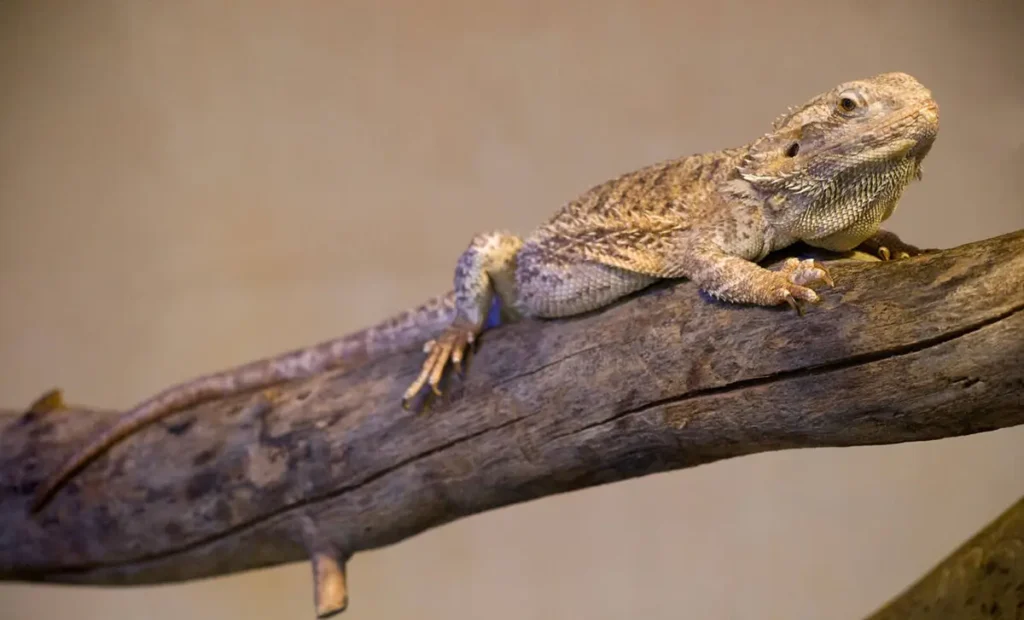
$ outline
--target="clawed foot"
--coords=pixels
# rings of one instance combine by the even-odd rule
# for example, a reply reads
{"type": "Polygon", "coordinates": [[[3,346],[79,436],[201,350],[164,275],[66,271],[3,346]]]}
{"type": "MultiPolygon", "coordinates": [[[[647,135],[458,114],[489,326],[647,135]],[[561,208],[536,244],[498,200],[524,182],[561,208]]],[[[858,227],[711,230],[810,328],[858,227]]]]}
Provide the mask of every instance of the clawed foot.
{"type": "Polygon", "coordinates": [[[439,385],[445,369],[450,362],[458,374],[462,375],[462,363],[466,350],[473,344],[475,337],[474,330],[465,327],[451,326],[435,339],[427,342],[424,346],[424,352],[427,356],[420,373],[404,394],[402,402],[404,407],[408,408],[410,402],[420,391],[427,384],[435,395],[441,396],[439,385]]]}
{"type": "Polygon", "coordinates": [[[876,235],[860,244],[856,249],[879,258],[883,261],[900,260],[923,254],[934,250],[924,250],[904,242],[896,235],[887,231],[879,231],[876,235]]]}
{"type": "MultiPolygon", "coordinates": [[[[893,260],[893,251],[887,246],[879,246],[875,254],[883,261],[888,261],[893,260]]],[[[899,260],[901,259],[910,258],[912,254],[905,249],[899,249],[895,251],[895,259],[899,260]]],[[[921,252],[916,252],[913,255],[917,254],[921,252]]]]}
{"type": "Polygon", "coordinates": [[[784,302],[788,304],[800,314],[805,314],[801,302],[807,302],[816,303],[819,299],[818,294],[808,286],[821,281],[830,287],[834,287],[834,281],[825,266],[813,259],[807,259],[801,260],[791,256],[783,264],[780,269],[770,272],[778,281],[773,283],[772,300],[776,304],[784,302]]]}

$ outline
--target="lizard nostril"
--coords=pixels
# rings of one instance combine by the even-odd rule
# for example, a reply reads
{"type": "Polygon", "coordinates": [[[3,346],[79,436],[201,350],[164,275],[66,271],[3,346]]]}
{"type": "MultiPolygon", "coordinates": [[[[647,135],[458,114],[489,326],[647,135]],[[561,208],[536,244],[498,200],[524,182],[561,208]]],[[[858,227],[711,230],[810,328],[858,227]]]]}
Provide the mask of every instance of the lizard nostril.
{"type": "Polygon", "coordinates": [[[800,146],[799,148],[799,143],[795,142],[790,145],[787,149],[785,153],[787,157],[795,157],[799,152],[800,146]]]}

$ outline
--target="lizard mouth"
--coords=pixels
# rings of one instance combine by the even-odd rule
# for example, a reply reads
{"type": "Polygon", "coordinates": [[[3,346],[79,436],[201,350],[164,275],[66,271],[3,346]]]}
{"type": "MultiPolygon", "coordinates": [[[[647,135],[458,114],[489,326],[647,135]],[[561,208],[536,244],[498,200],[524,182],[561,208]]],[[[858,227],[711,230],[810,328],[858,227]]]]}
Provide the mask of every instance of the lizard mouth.
{"type": "Polygon", "coordinates": [[[939,116],[939,109],[937,103],[933,100],[929,100],[922,106],[918,112],[919,115],[934,125],[938,126],[939,116]]]}
{"type": "Polygon", "coordinates": [[[916,144],[911,150],[910,154],[916,158],[918,166],[930,150],[937,136],[939,124],[938,104],[931,99],[918,109],[904,116],[901,122],[911,124],[914,128],[916,144]]]}

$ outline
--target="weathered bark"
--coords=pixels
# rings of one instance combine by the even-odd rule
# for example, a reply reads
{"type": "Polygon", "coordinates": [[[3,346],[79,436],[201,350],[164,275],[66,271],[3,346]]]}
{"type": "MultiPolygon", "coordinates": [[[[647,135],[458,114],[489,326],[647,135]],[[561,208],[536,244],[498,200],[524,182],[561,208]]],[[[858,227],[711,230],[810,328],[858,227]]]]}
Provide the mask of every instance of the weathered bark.
{"type": "Polygon", "coordinates": [[[356,552],[389,544],[462,516],[555,493],[767,450],[907,442],[971,434],[1024,423],[1024,230],[997,238],[894,263],[838,261],[829,266],[838,284],[801,318],[788,309],[733,306],[710,301],[686,281],[657,286],[603,311],[568,320],[520,323],[486,333],[464,381],[451,381],[447,396],[426,414],[402,410],[399,398],[423,359],[419,351],[395,355],[344,374],[332,373],[282,387],[272,406],[252,395],[212,402],[178,414],[125,440],[80,473],[39,516],[25,512],[30,492],[84,438],[118,414],[77,408],[26,417],[0,412],[0,579],[101,584],[138,584],[186,580],[316,557],[343,559],[356,552]]]}
{"type": "Polygon", "coordinates": [[[1024,496],[1000,516],[953,552],[926,575],[900,595],[866,620],[963,620],[1024,617],[1024,496]]]}

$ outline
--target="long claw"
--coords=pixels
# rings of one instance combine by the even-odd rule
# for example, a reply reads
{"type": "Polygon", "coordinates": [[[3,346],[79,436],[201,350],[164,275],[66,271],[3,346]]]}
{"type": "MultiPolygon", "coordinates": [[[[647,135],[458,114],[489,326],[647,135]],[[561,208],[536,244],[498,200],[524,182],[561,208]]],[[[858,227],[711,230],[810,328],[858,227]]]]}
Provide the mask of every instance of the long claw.
{"type": "Polygon", "coordinates": [[[403,397],[403,406],[407,408],[407,403],[420,391],[426,382],[431,372],[436,354],[437,350],[432,348],[422,368],[420,373],[407,390],[403,397]]]}
{"type": "Polygon", "coordinates": [[[462,363],[465,347],[460,344],[457,346],[453,347],[451,358],[451,361],[454,368],[455,372],[459,377],[463,377],[463,367],[462,363]]]}
{"type": "Polygon", "coordinates": [[[437,396],[441,396],[441,392],[438,386],[442,377],[445,366],[451,356],[451,352],[454,344],[450,339],[445,339],[437,351],[438,355],[435,361],[434,366],[429,376],[428,383],[433,393],[437,396]]]}
{"type": "Polygon", "coordinates": [[[831,288],[835,286],[835,283],[828,270],[822,263],[816,261],[813,263],[816,268],[821,270],[824,274],[822,280],[831,288]]]}
{"type": "Polygon", "coordinates": [[[804,312],[801,306],[791,294],[787,293],[785,300],[789,305],[793,309],[797,311],[798,315],[803,316],[804,312]]]}
{"type": "Polygon", "coordinates": [[[886,246],[882,246],[878,248],[877,252],[883,261],[889,261],[891,257],[890,251],[886,246]]]}

